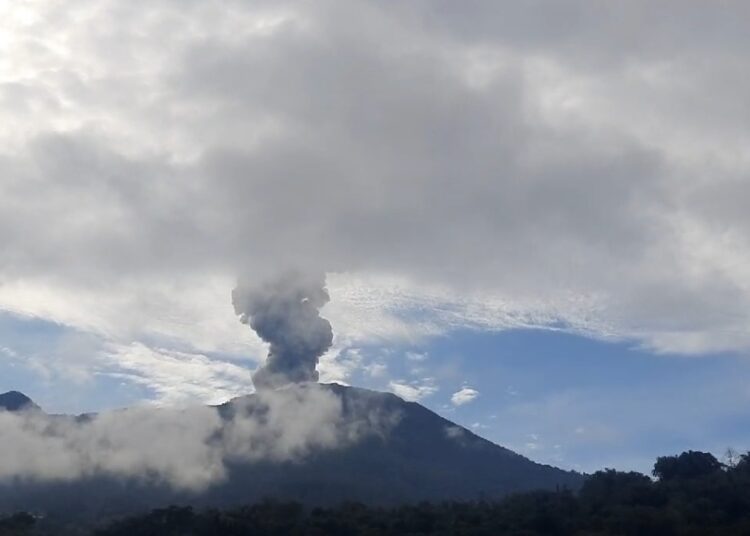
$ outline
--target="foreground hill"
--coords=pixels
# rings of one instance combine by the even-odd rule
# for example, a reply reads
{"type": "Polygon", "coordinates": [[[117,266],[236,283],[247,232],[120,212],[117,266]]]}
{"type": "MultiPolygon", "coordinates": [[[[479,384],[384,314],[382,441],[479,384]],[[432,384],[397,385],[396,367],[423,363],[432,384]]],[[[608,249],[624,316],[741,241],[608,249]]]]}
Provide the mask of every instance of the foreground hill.
{"type": "MultiPolygon", "coordinates": [[[[405,401],[391,394],[332,384],[311,387],[339,400],[344,421],[363,421],[375,412],[388,426],[379,428],[378,433],[366,433],[352,441],[332,448],[312,448],[302,456],[283,460],[265,459],[227,459],[225,477],[201,490],[178,490],[159,479],[121,478],[94,473],[71,481],[23,479],[7,480],[0,486],[0,511],[33,511],[55,516],[78,516],[98,518],[173,504],[225,507],[251,503],[266,497],[298,501],[311,505],[329,505],[347,501],[386,505],[427,500],[473,500],[479,498],[498,498],[513,492],[541,489],[579,489],[583,479],[582,475],[539,464],[479,437],[416,403],[405,401]]],[[[259,422],[265,420],[268,409],[260,397],[255,394],[233,400],[216,408],[223,421],[229,422],[240,412],[246,412],[259,422]]],[[[159,436],[144,441],[143,449],[158,448],[159,436]]],[[[174,454],[179,455],[179,444],[174,454]]]]}

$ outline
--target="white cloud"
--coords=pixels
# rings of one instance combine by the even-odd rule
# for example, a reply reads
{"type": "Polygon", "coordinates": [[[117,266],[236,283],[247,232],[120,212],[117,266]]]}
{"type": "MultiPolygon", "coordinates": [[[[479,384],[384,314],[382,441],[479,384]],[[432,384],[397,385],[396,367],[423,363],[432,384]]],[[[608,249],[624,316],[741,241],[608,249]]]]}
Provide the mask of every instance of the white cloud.
{"type": "Polygon", "coordinates": [[[241,355],[259,361],[265,352],[264,345],[252,331],[238,321],[231,304],[231,290],[236,283],[232,277],[209,277],[180,272],[157,279],[151,279],[135,284],[127,280],[116,282],[104,290],[95,284],[69,287],[44,281],[16,280],[5,281],[0,284],[0,303],[3,309],[21,315],[41,318],[124,344],[133,340],[146,341],[156,340],[165,344],[207,352],[220,352],[241,355]]]}
{"type": "Polygon", "coordinates": [[[92,476],[101,476],[163,482],[177,489],[200,490],[224,480],[227,475],[227,462],[280,461],[299,460],[313,450],[336,448],[357,441],[365,435],[385,433],[398,417],[369,402],[366,406],[352,405],[348,414],[343,414],[341,398],[314,384],[286,389],[260,392],[254,398],[236,400],[227,418],[222,418],[215,408],[194,406],[183,409],[160,409],[147,407],[105,412],[80,421],[70,417],[46,415],[37,410],[12,413],[0,410],[0,441],[4,446],[3,462],[0,466],[0,481],[15,480],[69,481],[92,476]]]}
{"type": "Polygon", "coordinates": [[[177,406],[189,403],[219,404],[237,396],[253,392],[250,370],[246,367],[220,360],[215,360],[203,355],[180,352],[160,348],[154,349],[138,343],[125,346],[113,346],[104,356],[110,363],[103,364],[101,373],[110,376],[122,378],[150,389],[155,395],[155,402],[161,405],[177,406]]]}
{"type": "Polygon", "coordinates": [[[463,388],[456,392],[452,394],[451,398],[451,402],[456,406],[461,406],[471,402],[479,396],[479,391],[476,390],[469,387],[464,386],[463,388]]]}
{"type": "Polygon", "coordinates": [[[352,373],[360,367],[363,361],[360,350],[356,348],[342,348],[338,346],[328,351],[321,358],[318,366],[319,376],[319,381],[323,383],[338,383],[344,385],[348,385],[348,380],[352,373]]]}
{"type": "Polygon", "coordinates": [[[386,364],[381,362],[375,362],[370,364],[363,367],[363,369],[370,377],[375,378],[382,378],[387,374],[388,368],[386,364]]]}
{"type": "Polygon", "coordinates": [[[389,382],[388,387],[390,391],[405,400],[416,402],[437,392],[438,388],[435,384],[433,379],[426,378],[420,381],[406,382],[399,380],[393,380],[389,382]]]}

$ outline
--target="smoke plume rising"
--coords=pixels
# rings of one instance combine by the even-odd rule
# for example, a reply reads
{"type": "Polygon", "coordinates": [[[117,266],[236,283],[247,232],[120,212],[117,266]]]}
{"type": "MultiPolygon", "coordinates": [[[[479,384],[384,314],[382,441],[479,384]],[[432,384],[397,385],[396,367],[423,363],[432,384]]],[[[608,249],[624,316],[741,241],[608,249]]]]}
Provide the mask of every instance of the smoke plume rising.
{"type": "Polygon", "coordinates": [[[324,275],[306,275],[290,272],[260,286],[239,285],[232,293],[233,305],[242,322],[250,325],[263,340],[271,345],[266,363],[254,373],[253,379],[256,389],[273,389],[292,383],[315,382],[319,376],[316,368],[319,358],[332,345],[333,335],[330,323],[319,315],[319,309],[329,301],[324,275]]]}

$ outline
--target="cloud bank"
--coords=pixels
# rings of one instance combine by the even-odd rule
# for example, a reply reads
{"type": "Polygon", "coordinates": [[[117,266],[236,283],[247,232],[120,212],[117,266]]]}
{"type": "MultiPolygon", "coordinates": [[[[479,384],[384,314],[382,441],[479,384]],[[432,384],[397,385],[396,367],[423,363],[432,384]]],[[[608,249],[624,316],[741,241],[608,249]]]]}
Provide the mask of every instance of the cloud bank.
{"type": "Polygon", "coordinates": [[[312,451],[340,448],[353,443],[368,435],[386,433],[397,421],[398,415],[386,412],[371,402],[354,403],[344,413],[341,397],[312,383],[276,390],[264,390],[253,397],[234,400],[224,416],[214,407],[193,407],[186,409],[169,409],[148,407],[109,412],[78,418],[48,415],[38,410],[15,412],[0,411],[0,441],[5,446],[0,465],[0,483],[23,481],[72,481],[90,477],[108,477],[164,484],[179,490],[199,491],[225,480],[228,475],[227,463],[277,462],[301,460],[312,451]]]}

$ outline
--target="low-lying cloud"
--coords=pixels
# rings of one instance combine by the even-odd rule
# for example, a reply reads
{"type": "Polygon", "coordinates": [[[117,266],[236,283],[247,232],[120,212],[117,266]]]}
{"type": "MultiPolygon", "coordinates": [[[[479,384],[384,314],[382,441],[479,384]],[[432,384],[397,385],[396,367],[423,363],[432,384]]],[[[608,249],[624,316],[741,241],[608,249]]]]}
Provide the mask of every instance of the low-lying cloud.
{"type": "Polygon", "coordinates": [[[73,481],[90,477],[109,477],[165,484],[180,490],[199,491],[228,478],[227,462],[277,462],[301,460],[312,451],[342,448],[372,434],[385,434],[397,421],[398,415],[387,413],[371,402],[351,405],[345,413],[340,396],[313,383],[277,390],[264,390],[251,397],[235,400],[223,416],[216,407],[195,407],[184,409],[170,409],[147,407],[108,412],[79,418],[49,415],[37,410],[14,412],[0,411],[0,444],[4,445],[0,465],[0,483],[12,481],[73,481]]]}

